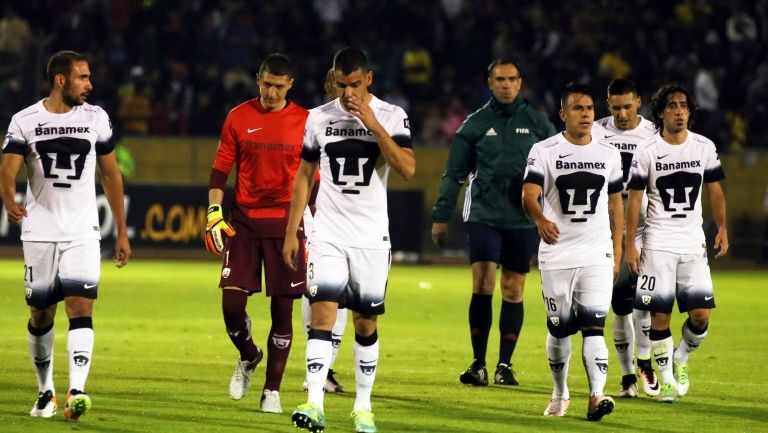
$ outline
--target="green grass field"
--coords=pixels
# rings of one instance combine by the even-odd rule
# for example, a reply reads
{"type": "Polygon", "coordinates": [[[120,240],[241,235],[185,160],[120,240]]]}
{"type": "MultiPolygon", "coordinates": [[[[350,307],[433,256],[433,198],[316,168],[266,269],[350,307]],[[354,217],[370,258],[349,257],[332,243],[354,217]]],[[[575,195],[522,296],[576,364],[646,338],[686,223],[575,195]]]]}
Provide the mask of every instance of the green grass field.
{"type": "MultiPolygon", "coordinates": [[[[586,422],[587,383],[580,359],[580,337],[574,337],[569,385],[573,401],[567,417],[555,420],[541,416],[552,388],[544,347],[546,329],[538,275],[532,272],[527,288],[525,324],[513,361],[521,387],[470,388],[459,384],[457,377],[472,359],[466,321],[470,279],[468,266],[394,266],[390,276],[386,314],[380,318],[381,357],[372,401],[380,432],[609,432],[649,430],[655,432],[768,432],[768,404],[765,368],[768,364],[768,339],[765,326],[768,307],[768,271],[717,271],[714,276],[718,306],[714,313],[708,338],[691,359],[691,388],[688,396],[676,405],[660,404],[646,397],[617,401],[616,411],[598,424],[586,422]]],[[[237,403],[228,398],[228,382],[237,356],[224,330],[216,285],[219,268],[217,262],[135,261],[119,271],[105,261],[95,316],[96,345],[88,388],[94,407],[79,423],[66,423],[59,413],[51,420],[32,419],[27,414],[38,392],[27,350],[27,310],[23,297],[21,261],[0,260],[0,432],[291,432],[290,411],[306,399],[302,387],[305,345],[297,302],[294,317],[295,340],[281,391],[284,415],[264,414],[257,411],[264,370],[260,365],[250,393],[237,403]]],[[[354,428],[348,416],[354,400],[353,392],[326,396],[326,432],[351,432],[354,428]]],[[[61,400],[68,386],[66,351],[67,320],[62,306],[56,323],[55,380],[61,400]]],[[[354,390],[351,320],[335,367],[348,390],[354,390]]],[[[253,297],[249,309],[257,343],[264,345],[268,327],[268,304],[261,295],[253,297]]],[[[607,392],[616,392],[621,375],[608,331],[607,338],[611,354],[607,392]]],[[[494,363],[498,348],[495,317],[488,360],[494,363]]],[[[678,340],[682,316],[673,319],[673,336],[678,340]]],[[[499,296],[493,307],[498,311],[499,296]]]]}

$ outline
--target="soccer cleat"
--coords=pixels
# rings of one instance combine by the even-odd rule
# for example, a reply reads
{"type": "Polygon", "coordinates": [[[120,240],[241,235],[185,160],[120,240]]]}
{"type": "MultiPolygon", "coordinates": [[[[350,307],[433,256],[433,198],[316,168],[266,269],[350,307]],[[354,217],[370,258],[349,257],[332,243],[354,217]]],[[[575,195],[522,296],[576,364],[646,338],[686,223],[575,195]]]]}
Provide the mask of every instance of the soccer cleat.
{"type": "Polygon", "coordinates": [[[329,393],[333,393],[337,392],[340,393],[345,391],[344,387],[335,379],[333,370],[329,369],[326,382],[324,386],[324,390],[329,393]]]}
{"type": "Polygon", "coordinates": [[[63,411],[63,416],[65,420],[70,420],[76,421],[86,412],[91,408],[91,399],[83,392],[78,390],[72,389],[67,394],[65,407],[63,411]]]}
{"type": "Polygon", "coordinates": [[[597,396],[591,396],[589,400],[587,419],[591,421],[599,421],[606,415],[610,414],[614,410],[615,404],[614,400],[608,396],[601,395],[597,396]]]}
{"type": "Polygon", "coordinates": [[[622,398],[632,398],[637,397],[637,379],[634,373],[623,375],[622,379],[621,390],[617,393],[617,397],[622,398]]]}
{"type": "Polygon", "coordinates": [[[236,400],[240,400],[247,392],[250,386],[251,377],[255,369],[262,359],[263,357],[263,352],[257,345],[257,357],[252,361],[242,360],[238,359],[235,370],[230,380],[229,391],[231,399],[236,400]]]}
{"type": "Polygon", "coordinates": [[[655,396],[659,395],[660,386],[652,366],[650,359],[637,359],[637,375],[641,378],[644,392],[650,396],[655,396]]]}
{"type": "Polygon", "coordinates": [[[673,372],[675,379],[677,383],[677,396],[682,397],[686,395],[688,391],[690,383],[688,375],[688,368],[687,364],[680,364],[674,361],[673,366],[673,372]]]}
{"type": "Polygon", "coordinates": [[[570,404],[570,400],[566,400],[558,397],[549,399],[547,407],[544,412],[544,416],[551,416],[562,417],[566,414],[570,404]]]}
{"type": "Polygon", "coordinates": [[[459,379],[461,383],[470,385],[475,386],[488,386],[488,374],[485,365],[481,364],[476,360],[467,368],[467,370],[461,374],[459,379]]]}
{"type": "Polygon", "coordinates": [[[662,384],[657,399],[659,402],[668,403],[676,403],[678,399],[678,391],[677,384],[673,383],[662,384]]]}
{"type": "Polygon", "coordinates": [[[34,417],[49,418],[56,414],[57,410],[57,401],[52,391],[47,389],[45,392],[40,392],[38,397],[30,412],[30,416],[34,417]]]}
{"type": "Polygon", "coordinates": [[[356,433],[376,433],[377,431],[374,421],[374,417],[373,413],[369,410],[357,409],[359,410],[353,410],[350,415],[354,420],[356,433]]]}
{"type": "Polygon", "coordinates": [[[518,381],[515,379],[514,372],[509,365],[503,363],[499,363],[496,368],[494,379],[494,383],[500,385],[519,385],[518,381]]]}
{"type": "Polygon", "coordinates": [[[260,405],[260,409],[262,412],[275,413],[282,413],[283,411],[280,402],[280,398],[279,391],[275,390],[271,390],[265,389],[261,397],[260,405]]]}
{"type": "Polygon", "coordinates": [[[292,414],[292,422],[297,428],[309,430],[314,433],[324,432],[325,417],[322,410],[316,405],[312,403],[306,403],[297,407],[292,414]]]}

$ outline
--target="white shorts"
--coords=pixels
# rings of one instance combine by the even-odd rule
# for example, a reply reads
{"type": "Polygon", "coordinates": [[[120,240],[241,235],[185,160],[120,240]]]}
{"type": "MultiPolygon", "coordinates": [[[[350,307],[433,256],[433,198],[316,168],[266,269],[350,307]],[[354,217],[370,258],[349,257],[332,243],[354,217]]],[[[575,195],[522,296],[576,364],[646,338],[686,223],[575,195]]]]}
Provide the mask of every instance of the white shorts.
{"type": "Polygon", "coordinates": [[[93,299],[97,298],[100,275],[100,241],[93,239],[61,242],[42,242],[24,241],[23,246],[25,269],[24,278],[27,304],[41,309],[53,305],[69,296],[78,296],[93,299]]]}
{"type": "Polygon", "coordinates": [[[541,271],[542,291],[547,317],[547,324],[550,334],[560,339],[576,333],[580,329],[586,327],[603,327],[609,310],[611,300],[613,283],[613,268],[608,266],[589,266],[577,268],[541,271]]]}
{"type": "Polygon", "coordinates": [[[671,314],[676,299],[677,299],[679,311],[684,312],[701,308],[710,309],[715,308],[715,303],[710,270],[705,252],[694,254],[681,254],[664,251],[643,249],[641,255],[640,273],[638,277],[635,301],[635,309],[671,314]]]}
{"type": "Polygon", "coordinates": [[[382,315],[385,310],[384,302],[391,259],[390,249],[364,249],[333,245],[325,242],[310,242],[308,254],[307,273],[307,288],[306,295],[310,303],[321,301],[339,302],[339,308],[347,308],[365,315],[382,315]]]}

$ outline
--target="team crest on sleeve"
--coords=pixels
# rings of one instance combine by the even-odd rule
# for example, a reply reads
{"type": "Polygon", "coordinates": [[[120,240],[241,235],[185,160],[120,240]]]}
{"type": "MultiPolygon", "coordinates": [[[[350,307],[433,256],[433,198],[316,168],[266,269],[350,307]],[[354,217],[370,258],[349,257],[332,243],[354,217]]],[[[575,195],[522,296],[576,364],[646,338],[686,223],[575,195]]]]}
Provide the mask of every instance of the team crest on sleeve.
{"type": "Polygon", "coordinates": [[[409,118],[403,118],[404,128],[409,129],[410,129],[410,125],[409,118]]]}
{"type": "Polygon", "coordinates": [[[527,164],[528,166],[532,166],[536,164],[535,163],[536,159],[534,158],[528,158],[527,160],[527,164]]]}

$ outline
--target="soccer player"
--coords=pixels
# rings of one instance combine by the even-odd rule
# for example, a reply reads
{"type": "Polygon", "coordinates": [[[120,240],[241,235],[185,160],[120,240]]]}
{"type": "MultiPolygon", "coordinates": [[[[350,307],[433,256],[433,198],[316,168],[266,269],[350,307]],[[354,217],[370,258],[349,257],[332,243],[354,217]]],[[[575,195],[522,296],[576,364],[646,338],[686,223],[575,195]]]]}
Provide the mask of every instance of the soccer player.
{"type": "Polygon", "coordinates": [[[661,386],[658,401],[673,402],[687,394],[690,385],[688,363],[689,354],[696,350],[706,337],[711,309],[715,307],[713,287],[708,263],[701,204],[702,186],[706,186],[714,220],[718,229],[714,242],[717,258],[724,256],[729,248],[726,220],[726,200],[719,181],[725,178],[713,141],[687,130],[696,108],[689,94],[681,85],[674,83],[660,87],[651,101],[652,119],[659,132],[637,148],[631,167],[627,208],[626,247],[625,261],[631,270],[639,275],[634,307],[652,313],[650,336],[652,351],[661,376],[661,386]],[[688,318],[682,326],[682,337],[673,354],[673,340],[669,326],[675,298],[680,312],[688,312],[688,318]],[[632,240],[636,232],[644,192],[649,202],[643,235],[641,255],[632,240]]]}
{"type": "Polygon", "coordinates": [[[529,105],[519,94],[522,84],[522,78],[517,64],[511,59],[496,59],[488,67],[487,84],[493,95],[489,102],[468,117],[456,133],[449,154],[445,172],[441,179],[439,196],[432,211],[432,238],[437,245],[443,244],[447,231],[447,223],[454,208],[461,185],[468,182],[465,194],[463,214],[472,272],[472,295],[469,307],[469,327],[474,360],[459,378],[462,383],[477,386],[488,386],[486,363],[487,344],[492,322],[492,302],[498,266],[502,268],[500,282],[502,299],[499,317],[500,347],[493,382],[502,385],[519,385],[511,368],[511,359],[519,337],[524,318],[523,295],[526,274],[530,271],[530,263],[539,241],[535,227],[522,209],[520,200],[526,157],[534,143],[555,135],[556,130],[546,117],[529,105]]]}
{"type": "MultiPolygon", "coordinates": [[[[230,398],[240,400],[249,389],[251,376],[264,355],[262,349],[253,342],[251,323],[246,311],[248,296],[261,291],[261,268],[265,271],[266,295],[270,297],[271,327],[268,338],[266,378],[261,396],[260,409],[265,412],[281,413],[279,390],[292,342],[292,319],[293,303],[305,290],[306,272],[289,269],[282,261],[283,235],[288,218],[293,178],[298,167],[303,133],[308,111],[285,97],[293,84],[293,68],[289,59],[281,54],[271,54],[261,64],[258,74],[259,97],[247,101],[232,109],[225,120],[210,177],[208,219],[206,234],[206,246],[213,254],[221,254],[223,259],[220,286],[222,290],[222,307],[227,333],[240,355],[230,382],[230,398]],[[237,177],[229,221],[224,219],[221,206],[226,182],[232,167],[237,164],[237,177]]],[[[304,257],[302,241],[299,259],[304,257]]]]}
{"type": "Polygon", "coordinates": [[[570,404],[567,377],[571,352],[571,336],[580,330],[583,337],[582,356],[590,388],[587,419],[597,421],[614,410],[614,401],[604,394],[608,363],[608,351],[603,335],[604,322],[610,305],[612,284],[620,263],[623,221],[621,156],[616,149],[591,134],[594,117],[593,99],[586,85],[569,83],[562,92],[560,117],[565,124],[565,131],[534,145],[529,155],[523,188],[523,205],[535,223],[542,240],[539,247],[539,263],[548,330],[546,349],[554,384],[554,388],[544,416],[564,416],[570,404]]]}
{"type": "Polygon", "coordinates": [[[332,355],[332,330],[339,306],[352,309],[355,334],[354,356],[355,360],[356,395],[352,414],[357,432],[376,432],[370,398],[379,359],[377,316],[384,313],[385,294],[390,262],[386,185],[390,168],[407,180],[414,176],[416,164],[411,144],[409,121],[402,108],[380,100],[368,91],[373,79],[367,57],[360,49],[346,47],[334,55],[334,79],[339,92],[339,98],[311,110],[306,125],[301,163],[296,176],[283,253],[284,261],[295,269],[301,269],[295,262],[300,255],[297,231],[311,191],[314,173],[319,163],[321,179],[316,205],[315,229],[309,248],[307,271],[307,296],[311,302],[312,316],[306,352],[308,393],[308,402],[299,406],[293,413],[292,420],[296,426],[315,432],[324,430],[323,389],[332,355]]]}
{"type": "MultiPolygon", "coordinates": [[[[634,346],[637,342],[637,374],[642,378],[644,392],[651,396],[658,395],[659,389],[650,358],[650,312],[633,309],[637,275],[631,274],[626,266],[621,266],[618,277],[614,283],[611,303],[614,315],[613,324],[614,343],[622,371],[621,388],[616,396],[628,398],[637,396],[637,378],[634,367],[634,346]]],[[[633,81],[626,79],[616,79],[609,84],[607,92],[607,104],[611,115],[596,121],[593,128],[593,135],[618,149],[621,153],[624,188],[622,195],[625,201],[628,195],[627,185],[631,161],[638,144],[652,136],[656,132],[653,123],[637,114],[642,102],[633,81]]],[[[639,249],[642,238],[642,224],[639,225],[635,239],[639,249]]],[[[645,217],[645,205],[641,210],[641,222],[645,217]]]]}
{"type": "Polygon", "coordinates": [[[38,397],[30,412],[31,417],[51,418],[57,411],[57,399],[53,380],[54,320],[59,302],[63,300],[69,321],[67,344],[69,364],[69,390],[65,400],[64,419],[78,420],[91,406],[91,400],[84,390],[91,365],[94,342],[93,306],[98,294],[100,275],[100,229],[94,184],[97,163],[101,169],[101,181],[117,230],[114,255],[116,267],[122,267],[130,260],[131,252],[126,227],[122,178],[115,157],[111,123],[107,114],[102,108],[85,102],[92,89],[90,65],[84,54],[62,50],[51,57],[47,66],[47,77],[51,88],[48,97],[13,115],[2,148],[3,152],[0,164],[0,193],[10,222],[21,225],[25,272],[26,301],[30,308],[28,348],[38,382],[38,397]],[[24,204],[16,202],[15,177],[22,164],[26,164],[28,181],[24,204]]]}
{"type": "MultiPolygon", "coordinates": [[[[337,357],[340,347],[347,321],[347,308],[339,308],[337,312],[337,318],[332,330],[332,342],[333,348],[331,360],[329,365],[328,374],[324,387],[325,391],[330,393],[339,392],[344,392],[345,390],[335,377],[333,366],[337,357]]],[[[325,94],[325,101],[330,102],[338,97],[334,76],[333,68],[330,68],[326,75],[323,86],[325,94]]],[[[308,297],[302,296],[302,318],[308,338],[309,334],[311,319],[311,309],[308,297]]],[[[312,223],[314,210],[305,209],[303,218],[306,237],[309,241],[313,232],[312,223]]],[[[313,193],[315,197],[319,182],[313,187],[313,193]]],[[[305,381],[303,389],[307,390],[307,385],[305,381]]],[[[310,199],[310,203],[314,203],[314,200],[310,199]]]]}

